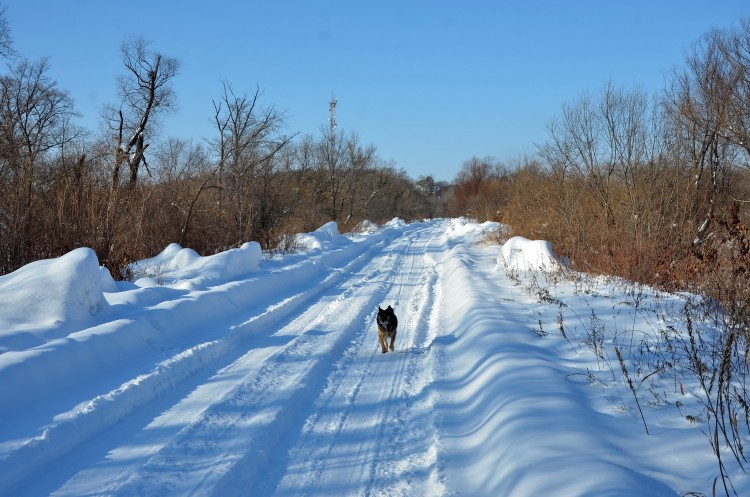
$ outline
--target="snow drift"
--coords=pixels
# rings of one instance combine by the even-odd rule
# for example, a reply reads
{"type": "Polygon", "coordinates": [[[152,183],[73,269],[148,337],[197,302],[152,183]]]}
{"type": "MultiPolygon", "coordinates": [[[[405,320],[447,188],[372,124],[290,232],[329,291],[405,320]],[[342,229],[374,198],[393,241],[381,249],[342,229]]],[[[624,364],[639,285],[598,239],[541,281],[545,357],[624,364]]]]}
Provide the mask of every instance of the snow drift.
{"type": "MultiPolygon", "coordinates": [[[[88,248],[78,248],[59,258],[34,262],[0,278],[0,299],[3,309],[0,313],[0,330],[5,330],[33,327],[52,326],[67,322],[80,323],[107,310],[108,304],[102,290],[102,280],[98,260],[94,251],[88,248]]],[[[3,345],[3,335],[8,335],[0,332],[0,352],[9,348],[3,345]]]]}
{"type": "Polygon", "coordinates": [[[550,242],[543,240],[529,240],[521,236],[516,236],[511,238],[502,246],[500,255],[497,260],[497,269],[507,269],[519,271],[533,271],[537,270],[548,271],[553,271],[559,269],[560,265],[554,254],[550,242]]]}
{"type": "Polygon", "coordinates": [[[325,224],[315,231],[310,233],[298,234],[296,238],[297,243],[305,250],[322,250],[329,249],[336,245],[341,243],[345,239],[339,232],[337,223],[334,220],[325,224]]]}
{"type": "Polygon", "coordinates": [[[214,255],[201,257],[193,249],[183,248],[175,243],[170,244],[167,248],[154,258],[132,265],[131,269],[134,275],[143,275],[135,281],[137,286],[144,287],[177,284],[178,287],[191,290],[202,289],[212,284],[239,279],[257,271],[262,257],[261,246],[256,242],[248,242],[243,244],[238,248],[231,249],[214,255]]]}

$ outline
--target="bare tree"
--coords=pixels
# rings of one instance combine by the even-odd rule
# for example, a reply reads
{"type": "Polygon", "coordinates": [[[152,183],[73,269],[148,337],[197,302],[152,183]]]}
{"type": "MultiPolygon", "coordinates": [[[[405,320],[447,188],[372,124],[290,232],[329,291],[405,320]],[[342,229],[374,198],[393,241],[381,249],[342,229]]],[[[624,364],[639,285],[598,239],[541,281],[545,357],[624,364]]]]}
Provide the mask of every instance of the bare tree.
{"type": "Polygon", "coordinates": [[[309,231],[318,227],[329,219],[325,213],[328,207],[327,200],[327,191],[323,152],[324,146],[312,134],[306,134],[289,148],[289,158],[285,167],[285,175],[291,182],[290,189],[293,194],[286,204],[293,208],[292,216],[296,219],[290,222],[290,232],[309,231]]]}
{"type": "MultiPolygon", "coordinates": [[[[180,226],[177,243],[183,246],[189,239],[191,222],[195,216],[201,195],[208,189],[217,188],[215,178],[208,153],[201,145],[177,138],[170,138],[158,146],[154,152],[155,162],[155,172],[158,185],[162,191],[162,204],[167,205],[177,213],[180,226]]],[[[171,226],[162,226],[161,231],[170,231],[171,226]]],[[[197,248],[193,243],[193,248],[197,248]]]]}
{"type": "MultiPolygon", "coordinates": [[[[546,170],[542,174],[548,178],[544,185],[523,193],[545,205],[544,214],[555,218],[547,221],[557,232],[542,235],[558,239],[562,249],[574,253],[582,268],[604,271],[615,270],[630,278],[639,279],[655,272],[659,254],[679,240],[689,213],[679,197],[685,183],[673,155],[676,140],[660,102],[638,87],[627,89],[608,83],[596,94],[585,92],[579,98],[563,107],[562,115],[548,124],[549,140],[538,148],[546,170]],[[627,254],[618,249],[623,240],[628,240],[628,245],[636,247],[638,255],[627,254]],[[537,198],[540,191],[545,191],[547,200],[537,198]]],[[[531,221],[536,229],[545,224],[532,219],[525,213],[516,213],[517,217],[531,221]]],[[[539,171],[525,170],[524,179],[538,178],[539,171]]]]}
{"type": "Polygon", "coordinates": [[[7,10],[7,6],[0,6],[0,57],[7,59],[12,58],[16,56],[16,52],[13,46],[13,43],[10,26],[6,16],[7,10]]]}
{"type": "Polygon", "coordinates": [[[674,73],[671,86],[666,95],[667,107],[675,129],[677,150],[695,180],[692,186],[693,210],[700,214],[696,220],[692,248],[694,255],[701,256],[700,246],[713,236],[714,220],[731,202],[738,201],[744,205],[749,201],[747,189],[741,188],[741,182],[737,180],[739,171],[746,173],[750,165],[750,19],[743,19],[738,27],[725,30],[714,29],[701,38],[686,55],[685,66],[674,73]]]}
{"type": "Polygon", "coordinates": [[[343,209],[342,200],[342,191],[344,187],[348,167],[345,155],[346,139],[343,131],[332,133],[323,125],[320,129],[320,139],[318,145],[319,160],[318,167],[320,175],[324,178],[326,213],[329,220],[338,221],[341,217],[343,209]]]}
{"type": "Polygon", "coordinates": [[[222,85],[222,96],[214,102],[214,121],[217,133],[212,145],[216,158],[216,173],[219,183],[229,202],[229,207],[234,223],[234,236],[230,243],[240,243],[244,241],[267,238],[271,215],[270,209],[274,206],[272,185],[274,158],[291,140],[293,136],[283,135],[284,115],[274,106],[261,107],[260,100],[262,93],[258,86],[252,94],[237,95],[226,80],[222,85]]]}
{"type": "Polygon", "coordinates": [[[10,74],[0,77],[0,165],[0,190],[4,190],[0,196],[6,204],[2,210],[7,217],[1,225],[7,228],[4,238],[9,239],[6,253],[18,264],[26,263],[30,254],[26,253],[32,244],[29,231],[35,196],[34,187],[42,163],[49,157],[52,150],[75,138],[75,136],[65,133],[66,126],[74,114],[73,103],[66,92],[58,88],[56,82],[47,75],[49,67],[47,58],[34,62],[23,59],[10,68],[10,74]]]}
{"type": "Polygon", "coordinates": [[[362,146],[359,142],[359,136],[353,132],[345,144],[345,160],[348,166],[346,173],[344,193],[345,197],[341,201],[342,210],[346,210],[346,217],[341,221],[345,227],[356,218],[361,218],[367,206],[374,196],[380,192],[385,183],[382,176],[373,183],[365,180],[373,179],[370,173],[375,168],[376,150],[373,145],[362,146]]]}
{"type": "Polygon", "coordinates": [[[453,214],[458,215],[467,215],[477,218],[490,219],[496,217],[492,215],[499,209],[499,205],[493,205],[491,184],[498,178],[499,166],[492,157],[481,158],[473,157],[469,160],[464,162],[461,169],[455,178],[456,188],[453,200],[453,214]]]}
{"type": "Polygon", "coordinates": [[[136,220],[131,218],[133,197],[141,166],[148,168],[145,152],[149,145],[145,139],[153,136],[159,115],[172,110],[176,104],[172,83],[179,70],[179,60],[164,55],[151,49],[148,42],[142,39],[135,39],[123,43],[121,47],[122,60],[125,73],[117,77],[117,87],[120,100],[118,106],[105,107],[104,113],[113,133],[114,145],[114,160],[111,176],[110,197],[102,235],[99,256],[117,277],[118,256],[113,257],[115,239],[128,223],[137,224],[136,220]],[[128,178],[123,189],[122,169],[127,168],[128,178]]]}
{"type": "Polygon", "coordinates": [[[122,43],[121,52],[125,74],[119,76],[117,80],[118,93],[120,97],[120,107],[116,110],[109,108],[109,119],[116,131],[115,167],[113,173],[113,185],[119,184],[122,165],[126,165],[129,171],[128,188],[132,189],[136,184],[141,164],[147,166],[144,153],[148,145],[145,140],[148,131],[152,131],[156,125],[154,122],[160,114],[173,110],[175,105],[175,97],[172,83],[179,70],[179,61],[151,50],[148,43],[141,38],[122,43]]]}
{"type": "Polygon", "coordinates": [[[746,158],[750,158],[750,18],[742,19],[739,28],[712,34],[710,41],[716,44],[717,51],[726,63],[726,70],[723,76],[722,88],[727,99],[727,126],[722,130],[725,136],[744,151],[746,158]]]}

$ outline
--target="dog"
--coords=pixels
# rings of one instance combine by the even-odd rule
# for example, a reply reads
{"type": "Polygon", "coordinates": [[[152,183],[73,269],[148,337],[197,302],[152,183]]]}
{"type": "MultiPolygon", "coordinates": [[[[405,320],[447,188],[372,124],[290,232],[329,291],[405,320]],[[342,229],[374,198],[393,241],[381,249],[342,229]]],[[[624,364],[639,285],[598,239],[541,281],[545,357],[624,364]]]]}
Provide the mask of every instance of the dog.
{"type": "Polygon", "coordinates": [[[386,353],[389,347],[392,352],[393,350],[397,332],[398,321],[394,311],[390,305],[384,310],[379,306],[376,320],[378,331],[379,342],[382,349],[382,353],[386,353]],[[387,339],[390,338],[390,343],[388,348],[387,339]]]}

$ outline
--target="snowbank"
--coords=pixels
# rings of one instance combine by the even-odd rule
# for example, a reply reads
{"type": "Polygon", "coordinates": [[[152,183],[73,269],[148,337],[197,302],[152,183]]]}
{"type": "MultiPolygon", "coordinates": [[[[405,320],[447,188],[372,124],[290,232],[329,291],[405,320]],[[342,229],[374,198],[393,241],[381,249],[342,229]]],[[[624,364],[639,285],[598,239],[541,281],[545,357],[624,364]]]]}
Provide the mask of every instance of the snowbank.
{"type": "Polygon", "coordinates": [[[339,246],[349,241],[347,238],[340,234],[337,223],[334,220],[325,224],[313,232],[308,233],[298,234],[296,238],[297,243],[306,250],[329,250],[339,246]]]}
{"type": "Polygon", "coordinates": [[[400,228],[406,226],[406,225],[405,221],[400,218],[396,217],[384,224],[385,227],[392,228],[400,228]]]}
{"type": "Polygon", "coordinates": [[[367,220],[362,220],[356,227],[352,229],[352,233],[361,234],[371,234],[376,232],[381,228],[377,224],[371,221],[367,220]]]}
{"type": "Polygon", "coordinates": [[[517,236],[508,240],[501,249],[501,253],[497,261],[496,270],[501,269],[507,269],[523,271],[528,270],[554,271],[560,268],[560,264],[554,254],[550,242],[543,240],[529,240],[524,237],[517,236]]]}
{"type": "MultiPolygon", "coordinates": [[[[441,445],[446,488],[459,490],[449,494],[493,496],[595,496],[619,497],[634,496],[664,497],[679,495],[661,480],[667,474],[652,469],[649,458],[658,444],[655,440],[647,451],[631,450],[628,441],[642,438],[635,418],[607,416],[591,408],[590,396],[596,389],[570,382],[570,378],[582,374],[575,367],[569,368],[557,354],[558,348],[535,338],[518,306],[530,303],[501,271],[483,275],[477,262],[482,253],[466,243],[453,248],[444,265],[446,301],[451,303],[450,312],[445,313],[435,344],[444,345],[445,369],[440,381],[441,396],[434,409],[441,422],[441,445]],[[505,298],[496,299],[499,290],[505,298]],[[515,295],[513,304],[506,297],[515,295]]],[[[548,243],[515,237],[503,247],[512,263],[524,269],[548,267],[555,260],[548,243]]],[[[558,306],[548,306],[550,315],[559,311],[558,306]]],[[[582,299],[575,303],[585,310],[586,302],[582,299]]],[[[578,360],[582,354],[579,349],[572,354],[578,360]]],[[[682,459],[675,466],[688,464],[682,459]]]]}
{"type": "Polygon", "coordinates": [[[475,235],[480,237],[488,235],[492,232],[497,230],[501,227],[500,223],[488,221],[480,224],[463,218],[450,219],[450,226],[446,231],[448,235],[464,237],[463,236],[475,235]]]}
{"type": "Polygon", "coordinates": [[[146,276],[155,277],[166,271],[171,272],[180,270],[189,266],[201,258],[194,250],[187,248],[182,248],[178,243],[171,243],[159,254],[153,258],[138,262],[132,266],[134,274],[142,274],[146,276]]]}
{"type": "MultiPolygon", "coordinates": [[[[262,255],[261,246],[256,242],[247,242],[238,248],[232,249],[210,256],[193,259],[182,268],[173,272],[170,276],[178,280],[207,281],[229,281],[236,280],[258,270],[262,255]]],[[[191,257],[182,250],[177,255],[179,261],[181,257],[187,260],[191,257]]]]}
{"type": "Polygon", "coordinates": [[[248,242],[238,248],[232,249],[210,256],[201,256],[191,249],[183,248],[175,243],[170,244],[165,250],[155,257],[141,262],[133,266],[133,274],[144,276],[136,281],[136,286],[147,287],[165,284],[188,289],[197,289],[204,288],[209,284],[236,280],[258,270],[262,255],[261,246],[256,242],[248,242]]]}
{"type": "Polygon", "coordinates": [[[82,322],[108,309],[108,304],[104,297],[102,287],[102,276],[96,254],[89,248],[78,248],[59,258],[36,261],[0,278],[0,300],[3,304],[3,311],[0,315],[0,340],[10,329],[29,328],[54,325],[64,322],[82,322]]]}

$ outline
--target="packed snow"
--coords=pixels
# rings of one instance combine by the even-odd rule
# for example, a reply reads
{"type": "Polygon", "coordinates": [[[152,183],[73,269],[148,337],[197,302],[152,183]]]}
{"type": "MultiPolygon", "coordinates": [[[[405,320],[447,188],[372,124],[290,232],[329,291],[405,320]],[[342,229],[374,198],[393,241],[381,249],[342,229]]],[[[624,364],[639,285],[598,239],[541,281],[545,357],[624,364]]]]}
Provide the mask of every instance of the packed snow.
{"type": "MultiPolygon", "coordinates": [[[[116,282],[99,265],[93,250],[81,247],[57,259],[38,261],[0,279],[0,495],[15,496],[334,496],[448,496],[655,496],[710,495],[719,470],[705,435],[695,380],[649,371],[636,354],[627,355],[624,366],[641,379],[636,397],[627,387],[610,347],[641,349],[664,327],[679,329],[684,296],[666,294],[611,278],[596,278],[571,272],[546,242],[515,237],[500,245],[485,240],[499,225],[452,218],[411,223],[396,219],[380,227],[369,223],[355,233],[344,236],[334,222],[297,237],[298,253],[264,257],[257,242],[207,257],[173,243],[155,257],[131,265],[132,282],[116,282]],[[373,320],[379,306],[392,305],[400,319],[395,352],[381,353],[373,320]]],[[[750,495],[750,482],[729,457],[724,459],[738,495],[750,495]]]]}

